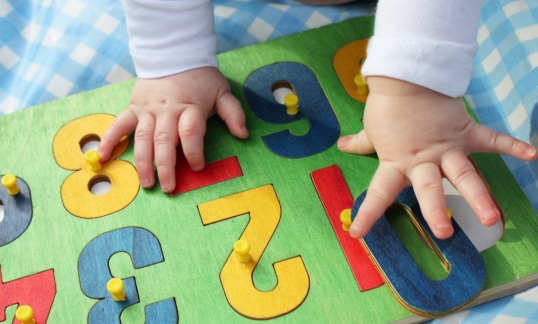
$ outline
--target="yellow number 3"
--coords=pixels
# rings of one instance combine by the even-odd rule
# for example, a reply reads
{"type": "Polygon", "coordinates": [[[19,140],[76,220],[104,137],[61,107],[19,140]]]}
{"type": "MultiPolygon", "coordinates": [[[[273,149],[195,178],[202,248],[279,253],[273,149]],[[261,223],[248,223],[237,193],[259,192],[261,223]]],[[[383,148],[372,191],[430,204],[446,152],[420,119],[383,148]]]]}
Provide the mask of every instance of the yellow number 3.
{"type": "Polygon", "coordinates": [[[76,171],[66,178],[61,188],[61,195],[63,203],[67,211],[76,216],[84,218],[95,218],[109,215],[126,207],[134,200],[139,190],[137,174],[133,165],[128,162],[115,159],[126,150],[128,142],[126,137],[117,145],[110,160],[105,163],[97,170],[92,169],[92,165],[87,162],[82,149],[85,144],[91,141],[99,141],[113,121],[115,117],[107,114],[96,114],[87,116],[71,121],[59,130],[53,141],[53,153],[58,165],[66,169],[76,171]],[[105,183],[110,185],[106,192],[94,194],[91,190],[97,183],[105,183]]]}

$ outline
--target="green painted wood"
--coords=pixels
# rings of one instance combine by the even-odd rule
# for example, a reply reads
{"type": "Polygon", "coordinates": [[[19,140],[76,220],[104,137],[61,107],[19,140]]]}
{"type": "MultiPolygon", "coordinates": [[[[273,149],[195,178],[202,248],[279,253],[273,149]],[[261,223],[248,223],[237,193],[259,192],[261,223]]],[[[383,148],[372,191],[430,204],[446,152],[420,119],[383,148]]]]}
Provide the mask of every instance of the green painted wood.
{"type": "MultiPolygon", "coordinates": [[[[263,136],[287,129],[297,135],[308,131],[308,124],[301,120],[284,125],[268,124],[256,118],[245,100],[243,85],[249,75],[261,67],[277,62],[298,62],[307,66],[314,72],[338,119],[342,135],[356,133],[363,127],[360,122],[364,106],[347,95],[337,78],[331,62],[335,52],[345,44],[372,35],[373,18],[360,18],[219,55],[221,69],[229,79],[234,93],[243,103],[251,136],[246,140],[239,140],[230,135],[223,123],[214,117],[209,121],[206,139],[206,160],[210,162],[237,155],[243,172],[243,176],[171,197],[155,189],[140,191],[132,203],[116,213],[96,219],[84,219],[71,215],[63,206],[60,191],[63,182],[73,171],[62,169],[56,164],[52,149],[53,137],[64,125],[74,119],[96,113],[119,114],[128,104],[134,79],[0,117],[0,174],[12,173],[25,180],[32,194],[33,218],[27,229],[15,240],[0,248],[0,265],[4,283],[54,268],[57,291],[49,318],[50,323],[84,322],[96,301],[82,292],[76,263],[85,247],[99,235],[125,227],[140,227],[153,233],[160,243],[165,262],[135,269],[127,253],[115,253],[108,262],[112,275],[122,278],[135,277],[140,302],[121,312],[124,323],[143,323],[145,306],[174,297],[180,320],[185,323],[218,321],[239,323],[252,321],[235,312],[225,298],[219,278],[220,271],[248,222],[247,215],[203,226],[196,205],[268,184],[274,185],[282,210],[282,218],[254,273],[254,280],[259,290],[270,290],[277,284],[272,263],[301,255],[311,283],[307,297],[296,310],[270,321],[277,322],[385,322],[412,318],[411,314],[402,308],[385,285],[364,293],[358,288],[310,178],[311,172],[338,163],[353,195],[357,196],[366,189],[377,165],[375,156],[353,156],[339,152],[335,145],[316,155],[295,159],[284,158],[270,152],[263,143],[263,136]]],[[[493,247],[482,253],[487,269],[485,291],[507,284],[512,285],[538,272],[537,217],[499,156],[479,153],[473,157],[497,198],[507,220],[505,237],[493,247]]],[[[128,149],[119,159],[133,163],[132,137],[128,149]]],[[[13,305],[7,309],[7,322],[11,321],[15,309],[13,305]]]]}

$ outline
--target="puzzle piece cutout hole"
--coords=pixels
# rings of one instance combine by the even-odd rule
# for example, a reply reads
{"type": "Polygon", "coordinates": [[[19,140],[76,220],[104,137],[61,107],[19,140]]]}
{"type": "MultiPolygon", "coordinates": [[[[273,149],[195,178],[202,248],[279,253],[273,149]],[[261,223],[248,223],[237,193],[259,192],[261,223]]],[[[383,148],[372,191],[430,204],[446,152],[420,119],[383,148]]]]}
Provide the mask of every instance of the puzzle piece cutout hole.
{"type": "Polygon", "coordinates": [[[4,309],[5,317],[5,321],[1,322],[2,323],[19,323],[16,321],[15,314],[15,313],[18,307],[18,304],[14,304],[9,306],[4,309]]]}
{"type": "Polygon", "coordinates": [[[4,219],[4,206],[2,201],[0,199],[0,224],[4,219]]]}
{"type": "Polygon", "coordinates": [[[295,91],[292,84],[288,81],[284,80],[282,80],[275,82],[272,86],[272,91],[275,101],[279,103],[280,104],[284,105],[284,99],[286,95],[293,94],[296,92],[295,91]]]}
{"type": "Polygon", "coordinates": [[[103,195],[109,192],[112,186],[109,178],[105,175],[99,174],[92,178],[88,184],[88,188],[91,193],[96,196],[103,195]]]}
{"type": "MultiPolygon", "coordinates": [[[[292,83],[286,80],[279,80],[272,84],[271,89],[274,99],[277,103],[281,105],[285,105],[285,96],[292,94],[296,94],[295,88],[294,88],[292,83]]],[[[291,133],[296,136],[301,136],[307,134],[310,130],[310,125],[305,119],[301,119],[293,122],[289,127],[291,133]]],[[[300,113],[300,97],[299,100],[299,104],[297,105],[300,113]]],[[[285,106],[281,109],[287,109],[285,106]]]]}
{"type": "Polygon", "coordinates": [[[93,150],[97,150],[98,146],[100,143],[101,139],[98,135],[94,134],[90,134],[85,136],[81,139],[79,143],[82,153],[86,153],[89,151],[93,150]]]}
{"type": "Polygon", "coordinates": [[[443,185],[445,194],[445,198],[447,206],[450,209],[455,220],[479,252],[483,251],[494,245],[502,236],[504,232],[504,224],[502,218],[494,226],[486,226],[481,223],[473,210],[457,190],[448,180],[443,179],[443,185]]]}

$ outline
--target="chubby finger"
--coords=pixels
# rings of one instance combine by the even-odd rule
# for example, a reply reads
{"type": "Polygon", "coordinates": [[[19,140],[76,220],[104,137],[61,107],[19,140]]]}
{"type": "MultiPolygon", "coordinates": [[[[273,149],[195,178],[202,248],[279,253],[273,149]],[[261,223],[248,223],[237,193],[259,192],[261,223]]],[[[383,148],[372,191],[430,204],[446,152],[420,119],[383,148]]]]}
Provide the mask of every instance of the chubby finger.
{"type": "Polygon", "coordinates": [[[489,226],[494,225],[500,218],[500,212],[493,200],[488,189],[483,180],[479,175],[470,160],[461,152],[448,152],[441,162],[441,166],[445,175],[451,182],[456,189],[460,192],[462,196],[469,204],[483,225],[489,226]]]}
{"type": "Polygon", "coordinates": [[[404,186],[405,177],[402,173],[390,167],[385,167],[382,162],[373,177],[365,198],[350,228],[350,235],[355,238],[361,238],[365,236],[379,218],[385,213],[386,209],[392,205],[404,186]]]}
{"type": "Polygon", "coordinates": [[[142,187],[147,188],[153,187],[155,183],[155,178],[153,164],[154,151],[153,150],[153,137],[155,130],[155,119],[153,115],[149,114],[145,114],[140,117],[135,131],[134,140],[135,140],[134,147],[134,159],[140,183],[142,187]]]}
{"type": "Polygon", "coordinates": [[[215,104],[216,111],[219,116],[226,124],[231,133],[235,136],[243,139],[248,137],[249,135],[246,125],[245,115],[240,102],[235,98],[231,92],[226,92],[218,98],[215,104]]]}
{"type": "Polygon", "coordinates": [[[155,132],[153,137],[154,147],[154,158],[161,189],[162,191],[167,193],[173,191],[176,185],[175,173],[176,155],[176,148],[179,140],[178,133],[178,116],[173,113],[169,113],[165,112],[157,116],[155,132]]]}
{"type": "Polygon", "coordinates": [[[523,160],[528,161],[534,160],[538,156],[536,147],[535,147],[530,144],[512,137],[512,136],[495,131],[486,126],[477,124],[475,127],[475,136],[476,140],[474,149],[477,151],[490,152],[507,155],[523,160]]]}
{"type": "Polygon", "coordinates": [[[371,154],[375,152],[375,148],[368,138],[365,131],[363,130],[357,134],[353,135],[349,135],[341,137],[338,141],[338,148],[343,152],[357,154],[371,154]]]}
{"type": "Polygon", "coordinates": [[[206,130],[206,124],[207,116],[201,110],[194,107],[189,107],[183,111],[179,119],[178,130],[183,152],[190,167],[193,171],[199,171],[203,169],[205,164],[203,152],[204,144],[203,140],[206,130]]]}
{"type": "Polygon", "coordinates": [[[453,228],[450,220],[447,214],[447,210],[441,173],[438,165],[434,163],[423,163],[414,167],[409,176],[412,183],[415,194],[419,202],[421,211],[430,228],[435,236],[440,239],[446,239],[453,235],[453,228]]]}
{"type": "Polygon", "coordinates": [[[129,109],[123,111],[120,115],[118,115],[111,125],[107,130],[101,139],[98,148],[98,152],[100,156],[100,161],[105,162],[109,159],[112,153],[114,148],[120,141],[122,137],[131,133],[136,128],[138,121],[137,116],[129,109]]]}

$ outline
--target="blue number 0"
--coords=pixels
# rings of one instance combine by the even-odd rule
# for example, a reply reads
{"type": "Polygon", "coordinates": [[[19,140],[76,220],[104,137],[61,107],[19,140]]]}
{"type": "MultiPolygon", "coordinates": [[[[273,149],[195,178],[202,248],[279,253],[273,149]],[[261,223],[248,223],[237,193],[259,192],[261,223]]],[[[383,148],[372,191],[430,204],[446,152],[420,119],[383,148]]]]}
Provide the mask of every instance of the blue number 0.
{"type": "MultiPolygon", "coordinates": [[[[444,280],[432,280],[426,277],[409,253],[383,214],[363,240],[387,283],[400,303],[413,312],[423,316],[433,315],[438,316],[455,310],[470,302],[481,290],[485,281],[486,275],[485,263],[476,248],[453,219],[454,234],[451,238],[444,240],[436,239],[423,217],[416,197],[412,188],[407,188],[398,196],[395,203],[406,207],[411,212],[409,216],[415,219],[427,235],[434,245],[450,265],[449,269],[450,273],[444,280]]],[[[366,195],[365,191],[356,200],[353,207],[352,215],[356,215],[366,195]]]]}

